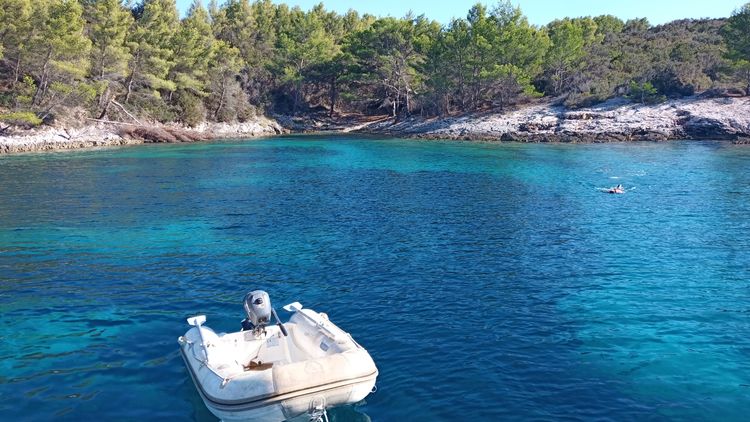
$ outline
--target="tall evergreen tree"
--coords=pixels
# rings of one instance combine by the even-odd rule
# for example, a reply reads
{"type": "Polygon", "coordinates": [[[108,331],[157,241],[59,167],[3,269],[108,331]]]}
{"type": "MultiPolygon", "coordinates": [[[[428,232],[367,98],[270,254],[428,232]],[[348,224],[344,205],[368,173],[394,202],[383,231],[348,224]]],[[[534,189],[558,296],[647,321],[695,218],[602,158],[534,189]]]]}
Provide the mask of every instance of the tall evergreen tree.
{"type": "Polygon", "coordinates": [[[10,78],[9,84],[12,101],[7,101],[6,104],[16,106],[26,97],[29,104],[32,96],[17,90],[23,76],[24,67],[28,65],[31,43],[40,29],[38,14],[33,13],[32,0],[5,0],[0,3],[0,49],[3,53],[0,59],[10,78]],[[37,19],[33,18],[36,14],[37,19]]]}
{"type": "Polygon", "coordinates": [[[292,31],[286,31],[279,36],[276,56],[277,60],[276,69],[282,76],[282,83],[287,83],[292,87],[293,95],[292,113],[296,113],[304,96],[303,83],[308,76],[308,72],[312,69],[331,60],[340,50],[334,41],[333,37],[325,31],[324,23],[320,17],[320,13],[305,13],[297,9],[293,11],[295,24],[292,31]]]}
{"type": "Polygon", "coordinates": [[[123,91],[128,64],[132,57],[130,51],[125,43],[128,32],[133,24],[133,18],[131,12],[122,5],[121,0],[90,0],[85,2],[85,16],[87,23],[86,33],[92,42],[90,61],[90,78],[98,84],[99,99],[98,103],[99,111],[98,119],[105,117],[109,109],[112,99],[123,91]]]}
{"type": "Polygon", "coordinates": [[[367,29],[357,34],[349,45],[347,51],[357,59],[357,71],[365,81],[375,88],[375,94],[381,108],[389,109],[394,118],[402,111],[407,115],[412,112],[412,99],[423,81],[420,69],[424,63],[428,47],[422,40],[426,33],[436,28],[435,24],[428,21],[423,17],[408,16],[404,19],[386,18],[378,19],[367,29]]]}
{"type": "Polygon", "coordinates": [[[53,106],[63,101],[78,88],[83,88],[79,83],[85,78],[89,63],[88,58],[91,43],[84,33],[83,9],[80,3],[74,0],[67,0],[51,1],[47,0],[46,4],[39,4],[44,2],[38,2],[37,16],[42,27],[38,36],[31,40],[32,50],[36,61],[32,73],[37,83],[37,87],[32,100],[32,106],[44,106],[49,109],[53,106]]]}
{"type": "Polygon", "coordinates": [[[732,14],[723,30],[723,35],[728,47],[728,57],[732,62],[735,75],[745,83],[745,87],[746,95],[750,95],[750,4],[749,2],[732,14]]]}
{"type": "Polygon", "coordinates": [[[213,44],[209,73],[210,77],[209,86],[209,94],[206,102],[209,116],[214,120],[224,122],[229,122],[236,119],[243,120],[248,117],[247,112],[249,106],[247,97],[239,82],[239,72],[243,66],[239,50],[220,40],[213,44]]]}
{"type": "MultiPolygon", "coordinates": [[[[129,66],[129,74],[127,78],[124,102],[129,103],[134,92],[140,90],[147,96],[143,99],[162,99],[162,93],[168,93],[176,90],[176,84],[167,77],[174,63],[174,53],[172,49],[172,40],[179,27],[178,14],[174,0],[145,0],[138,14],[135,25],[130,34],[128,41],[132,56],[129,66]]],[[[143,104],[148,109],[155,112],[163,105],[163,101],[158,101],[153,105],[143,104]]]]}
{"type": "Polygon", "coordinates": [[[212,57],[214,38],[211,27],[208,13],[199,0],[194,1],[186,17],[180,24],[180,28],[173,38],[172,49],[174,56],[174,63],[169,73],[169,79],[175,83],[175,90],[169,94],[177,93],[178,106],[181,120],[190,124],[195,124],[205,119],[205,112],[202,105],[202,98],[207,95],[209,61],[213,58],[221,60],[221,57],[212,57]]]}
{"type": "Polygon", "coordinates": [[[603,39],[602,35],[598,35],[596,22],[591,18],[580,18],[572,19],[567,18],[560,20],[556,20],[547,25],[547,29],[551,43],[546,55],[547,76],[549,93],[553,95],[558,95],[569,88],[572,84],[576,74],[582,70],[585,64],[584,59],[588,46],[603,39]]]}
{"type": "Polygon", "coordinates": [[[498,99],[493,102],[502,107],[517,100],[521,96],[540,96],[531,81],[542,72],[544,57],[549,47],[549,38],[543,31],[531,25],[518,7],[514,7],[508,0],[497,5],[492,11],[491,15],[497,26],[498,33],[495,45],[494,53],[498,59],[488,71],[488,75],[495,78],[495,83],[490,84],[489,96],[498,99]]]}
{"type": "Polygon", "coordinates": [[[482,98],[482,94],[485,90],[485,83],[488,78],[486,70],[490,68],[495,58],[493,54],[493,45],[498,40],[494,39],[497,37],[495,22],[489,18],[487,11],[487,7],[481,3],[477,3],[468,11],[467,20],[469,27],[469,42],[465,47],[467,50],[467,78],[469,86],[471,87],[470,92],[469,102],[472,108],[477,108],[481,106],[482,98]]]}
{"type": "Polygon", "coordinates": [[[269,0],[256,1],[253,5],[247,0],[228,0],[212,17],[213,29],[217,39],[224,41],[230,46],[235,48],[239,51],[242,64],[241,74],[243,88],[253,103],[261,105],[268,102],[268,95],[275,85],[274,76],[269,69],[272,65],[274,58],[274,49],[278,33],[277,29],[284,17],[281,12],[286,6],[275,7],[269,0]]]}

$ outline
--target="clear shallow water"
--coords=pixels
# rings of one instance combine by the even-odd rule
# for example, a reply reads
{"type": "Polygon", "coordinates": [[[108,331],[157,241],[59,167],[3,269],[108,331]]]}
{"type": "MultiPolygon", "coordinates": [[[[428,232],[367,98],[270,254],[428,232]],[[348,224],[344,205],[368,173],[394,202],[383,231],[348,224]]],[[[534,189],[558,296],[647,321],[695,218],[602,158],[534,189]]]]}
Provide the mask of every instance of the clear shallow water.
{"type": "Polygon", "coordinates": [[[176,338],[186,330],[185,316],[207,312],[208,325],[220,331],[238,330],[243,293],[254,288],[267,289],[277,307],[294,300],[326,313],[368,349],[380,368],[379,390],[360,406],[332,411],[334,421],[553,419],[678,420],[743,420],[750,410],[750,149],[719,143],[572,145],[501,145],[345,138],[296,137],[248,142],[133,147],[121,149],[0,157],[0,413],[23,420],[211,420],[179,358],[176,338]],[[630,189],[625,195],[607,195],[597,189],[621,183],[630,189]]]}

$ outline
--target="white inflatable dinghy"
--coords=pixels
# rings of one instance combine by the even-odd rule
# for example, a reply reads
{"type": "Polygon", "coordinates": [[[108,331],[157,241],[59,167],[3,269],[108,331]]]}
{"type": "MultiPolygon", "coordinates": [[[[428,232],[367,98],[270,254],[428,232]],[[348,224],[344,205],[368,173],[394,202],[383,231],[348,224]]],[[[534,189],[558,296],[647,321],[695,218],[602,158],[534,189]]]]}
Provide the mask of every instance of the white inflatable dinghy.
{"type": "Polygon", "coordinates": [[[283,421],[307,414],[310,420],[327,421],[326,409],[341,405],[358,403],[374,390],[378,370],[368,352],[349,335],[330,321],[325,314],[305,309],[297,301],[283,308],[293,314],[289,321],[282,324],[271,304],[266,292],[258,290],[247,294],[243,303],[248,317],[242,322],[243,331],[218,335],[211,329],[202,325],[206,319],[202,314],[188,319],[188,323],[193,326],[178,340],[182,357],[201,397],[210,411],[224,421],[283,421]],[[276,325],[269,325],[272,315],[276,320],[276,325]]]}

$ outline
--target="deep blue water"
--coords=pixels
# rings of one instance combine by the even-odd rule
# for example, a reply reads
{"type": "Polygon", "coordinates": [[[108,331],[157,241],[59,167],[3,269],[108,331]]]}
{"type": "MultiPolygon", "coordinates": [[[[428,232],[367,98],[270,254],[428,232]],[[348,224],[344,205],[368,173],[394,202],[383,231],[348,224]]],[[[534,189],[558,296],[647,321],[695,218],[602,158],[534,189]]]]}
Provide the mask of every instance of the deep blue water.
{"type": "Polygon", "coordinates": [[[130,147],[121,149],[0,156],[0,413],[7,420],[214,420],[201,401],[179,357],[176,340],[187,328],[183,318],[200,312],[208,315],[208,325],[220,331],[239,330],[242,296],[252,288],[266,289],[277,307],[295,300],[327,314],[369,350],[380,370],[379,390],[359,406],[330,412],[334,421],[537,420],[743,420],[750,411],[750,148],[721,143],[691,142],[587,145],[545,145],[461,143],[346,138],[292,137],[246,142],[130,147]],[[621,183],[629,189],[625,195],[608,195],[597,189],[621,183]]]}

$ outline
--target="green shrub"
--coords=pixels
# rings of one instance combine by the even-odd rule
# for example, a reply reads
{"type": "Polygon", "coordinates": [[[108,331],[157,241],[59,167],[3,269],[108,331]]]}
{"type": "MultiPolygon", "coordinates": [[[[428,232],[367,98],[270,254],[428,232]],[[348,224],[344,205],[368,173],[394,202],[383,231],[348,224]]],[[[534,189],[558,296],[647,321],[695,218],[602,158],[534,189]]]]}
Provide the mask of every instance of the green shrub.
{"type": "Polygon", "coordinates": [[[179,113],[175,106],[170,106],[158,95],[143,95],[139,93],[141,95],[134,95],[129,104],[125,105],[129,110],[140,117],[149,118],[163,123],[176,121],[179,113]]]}
{"type": "Polygon", "coordinates": [[[575,109],[580,108],[590,107],[603,102],[607,100],[607,98],[598,95],[594,95],[586,93],[577,92],[573,92],[567,96],[563,103],[563,105],[567,108],[575,109]]]}
{"type": "Polygon", "coordinates": [[[0,107],[4,107],[9,108],[13,107],[14,103],[14,100],[15,96],[10,92],[0,92],[0,107]]]}
{"type": "Polygon", "coordinates": [[[13,112],[7,113],[0,114],[0,121],[11,124],[12,125],[30,128],[38,126],[42,124],[42,120],[36,114],[32,112],[13,112]]]}
{"type": "Polygon", "coordinates": [[[179,118],[182,123],[188,126],[193,127],[201,123],[205,120],[206,111],[201,98],[194,96],[187,92],[182,92],[177,99],[177,107],[179,111],[179,118]]]}
{"type": "Polygon", "coordinates": [[[250,120],[257,115],[256,107],[247,103],[241,103],[237,105],[236,113],[236,117],[239,122],[245,122],[250,120]]]}
{"type": "Polygon", "coordinates": [[[631,81],[629,87],[629,92],[627,98],[639,103],[648,104],[654,104],[666,101],[666,97],[660,94],[651,82],[638,83],[634,81],[631,81]]]}
{"type": "Polygon", "coordinates": [[[222,107],[216,115],[216,121],[221,122],[227,122],[227,123],[231,122],[235,120],[236,115],[233,109],[228,107],[222,107]]]}

